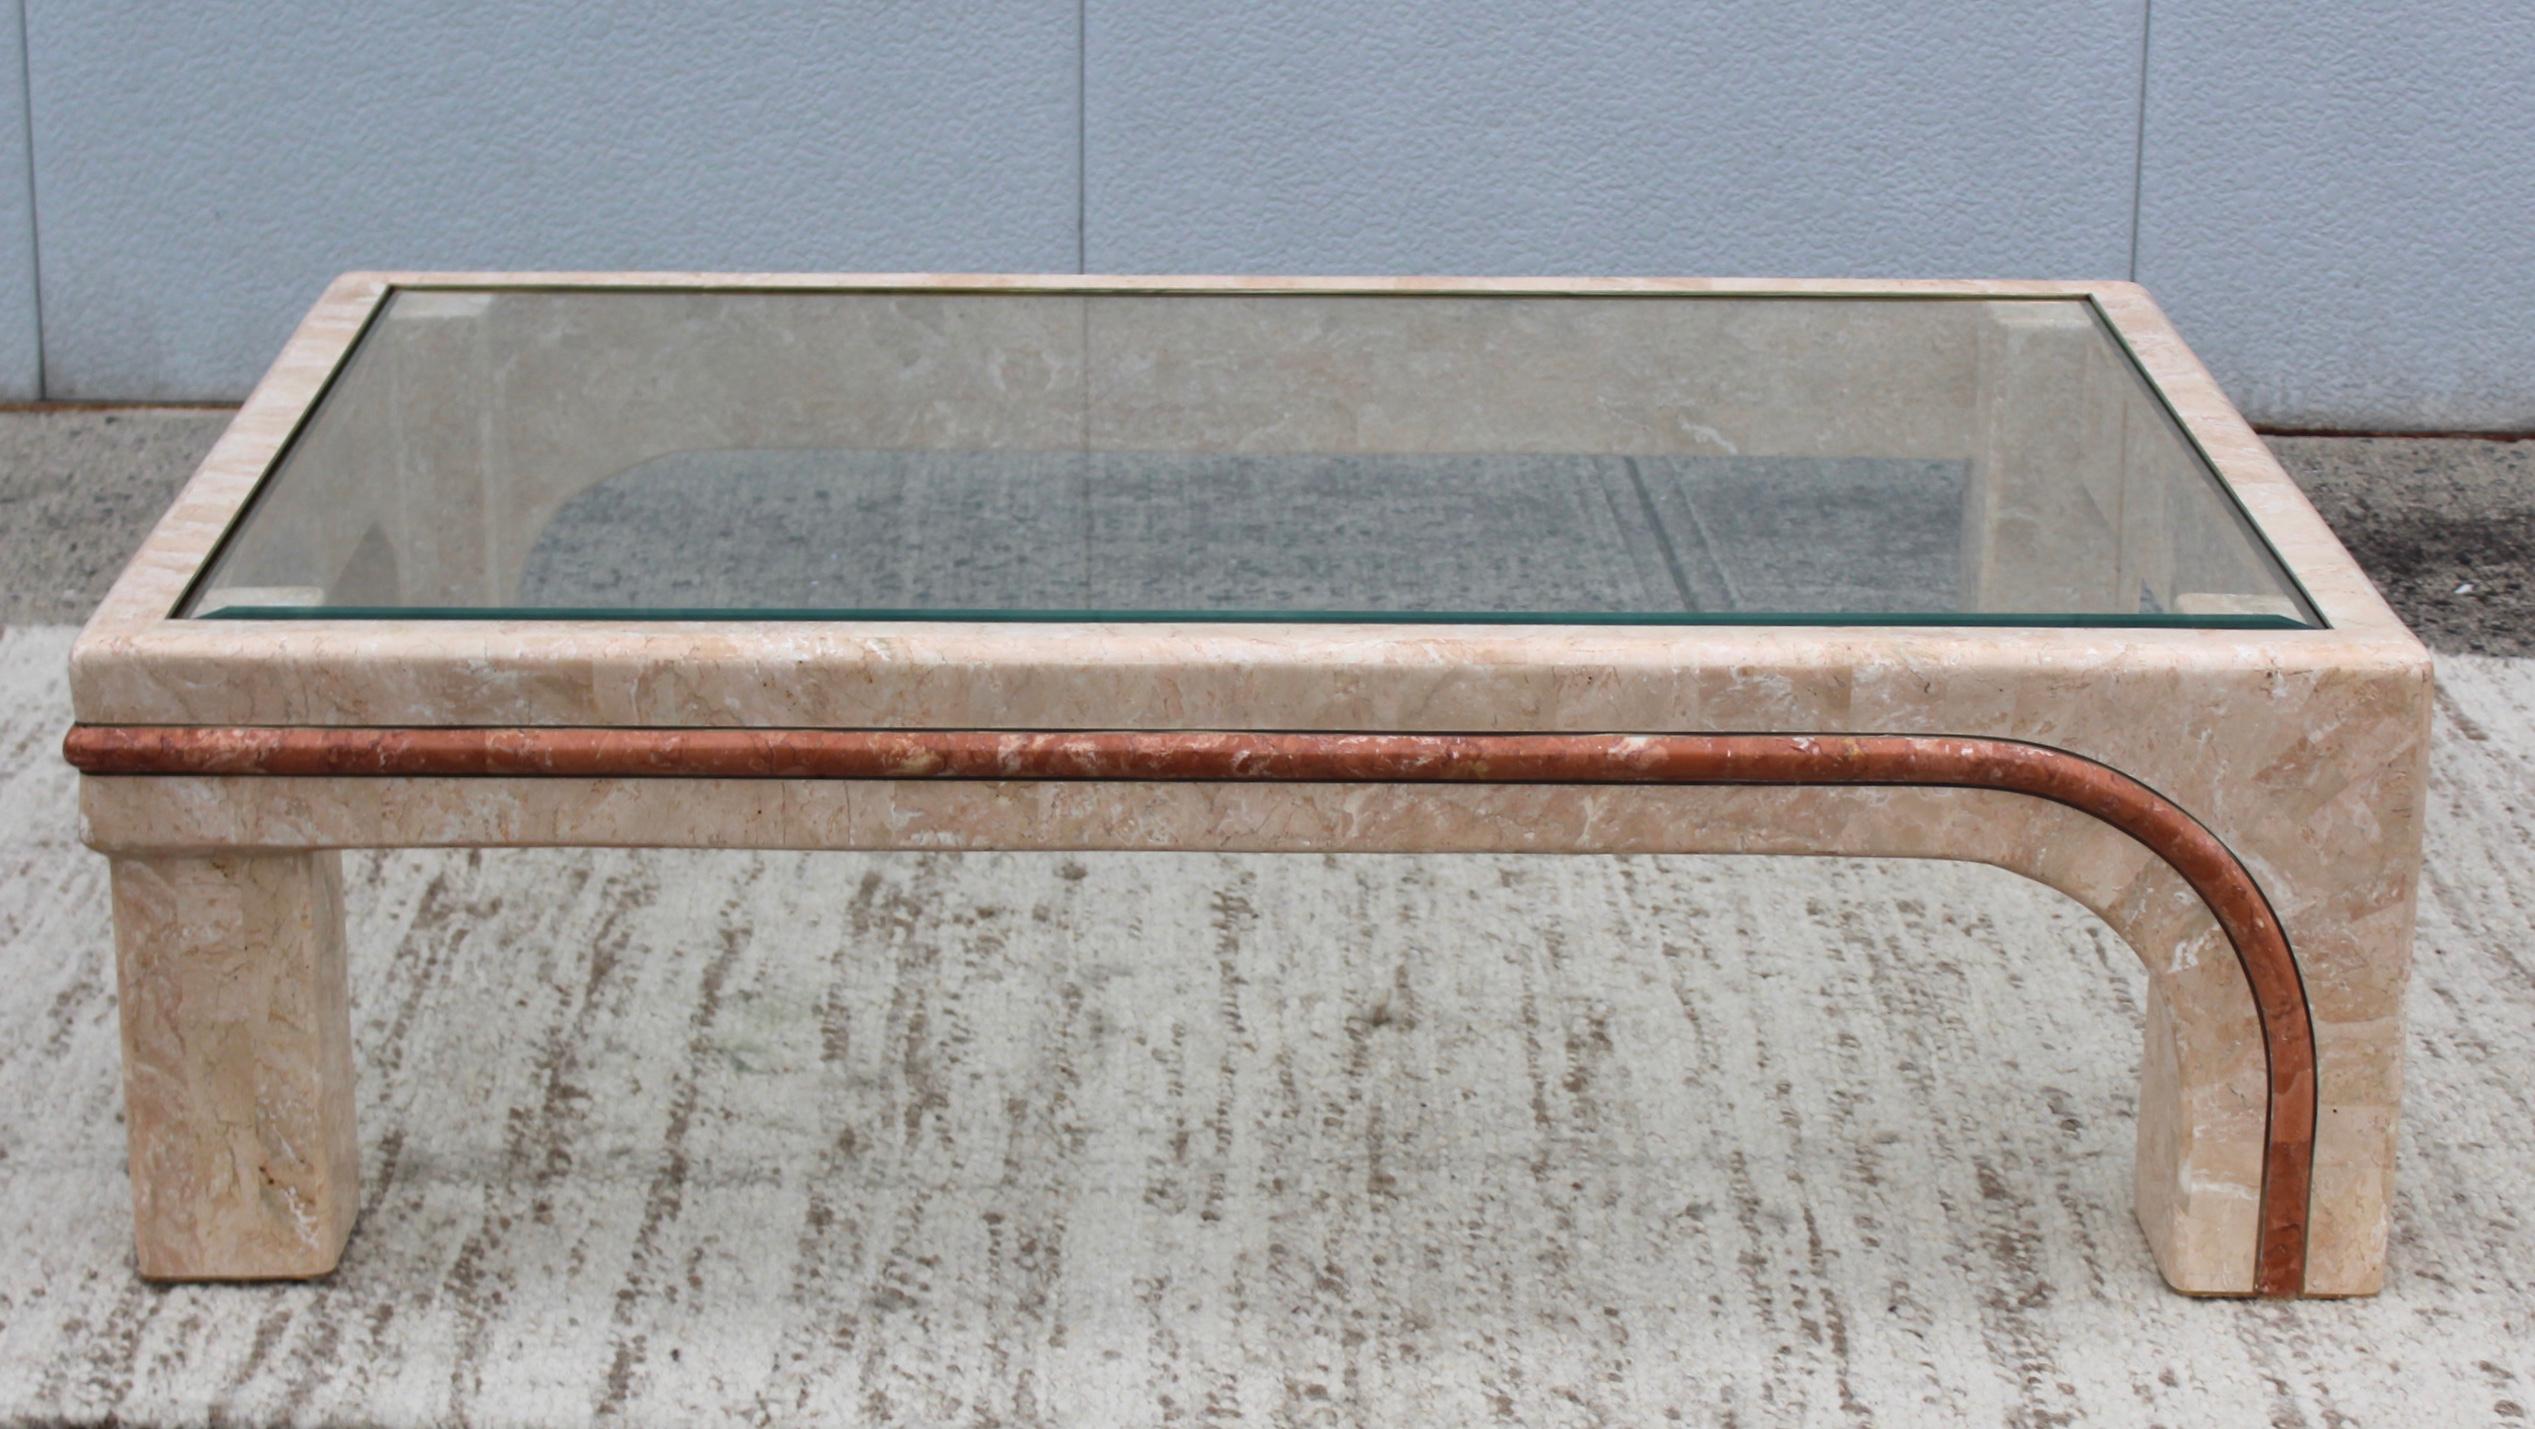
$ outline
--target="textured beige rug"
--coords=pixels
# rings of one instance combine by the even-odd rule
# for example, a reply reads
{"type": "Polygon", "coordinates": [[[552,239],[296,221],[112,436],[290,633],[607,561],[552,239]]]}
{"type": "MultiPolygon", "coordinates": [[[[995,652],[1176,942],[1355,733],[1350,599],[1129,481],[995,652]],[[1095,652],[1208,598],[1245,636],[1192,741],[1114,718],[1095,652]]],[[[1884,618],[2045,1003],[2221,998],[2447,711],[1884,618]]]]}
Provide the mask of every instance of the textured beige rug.
{"type": "Polygon", "coordinates": [[[2446,658],[2393,1284],[2375,1301],[2281,1305],[2189,1301],[2162,1290],[2127,1212],[2140,979],[2127,948],[2060,896],[1986,868],[1793,860],[484,853],[349,857],[366,1206],[344,1269],[324,1285],[150,1289],[130,1275],[103,861],[79,848],[59,741],[66,628],[0,633],[0,1413],[21,1419],[992,1423],[1742,1423],[2462,1424],[2521,1419],[2535,1404],[2535,966],[2535,662],[2446,658]]]}

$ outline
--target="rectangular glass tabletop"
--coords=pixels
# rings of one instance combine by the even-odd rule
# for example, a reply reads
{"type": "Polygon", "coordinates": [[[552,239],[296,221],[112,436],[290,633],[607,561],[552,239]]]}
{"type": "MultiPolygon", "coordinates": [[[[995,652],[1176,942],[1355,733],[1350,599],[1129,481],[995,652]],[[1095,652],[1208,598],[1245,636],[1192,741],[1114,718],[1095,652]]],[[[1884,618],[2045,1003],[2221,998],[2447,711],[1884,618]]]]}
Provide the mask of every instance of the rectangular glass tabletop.
{"type": "Polygon", "coordinates": [[[1031,293],[408,287],[391,292],[188,596],[181,614],[215,618],[1048,620],[2318,626],[2314,611],[2089,301],[2077,298],[1031,293]]]}

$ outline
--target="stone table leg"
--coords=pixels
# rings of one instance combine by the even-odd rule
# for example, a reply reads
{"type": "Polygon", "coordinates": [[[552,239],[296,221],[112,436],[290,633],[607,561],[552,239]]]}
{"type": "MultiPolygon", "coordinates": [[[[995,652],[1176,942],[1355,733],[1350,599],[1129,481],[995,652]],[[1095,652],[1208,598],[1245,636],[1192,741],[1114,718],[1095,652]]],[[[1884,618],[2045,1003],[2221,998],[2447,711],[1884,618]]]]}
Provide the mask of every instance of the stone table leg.
{"type": "Polygon", "coordinates": [[[114,858],[112,867],[127,1115],[139,1272],[155,1279],[252,1279],[320,1277],[336,1266],[355,1216],[358,1174],[350,1032],[337,853],[308,853],[114,858]]]}

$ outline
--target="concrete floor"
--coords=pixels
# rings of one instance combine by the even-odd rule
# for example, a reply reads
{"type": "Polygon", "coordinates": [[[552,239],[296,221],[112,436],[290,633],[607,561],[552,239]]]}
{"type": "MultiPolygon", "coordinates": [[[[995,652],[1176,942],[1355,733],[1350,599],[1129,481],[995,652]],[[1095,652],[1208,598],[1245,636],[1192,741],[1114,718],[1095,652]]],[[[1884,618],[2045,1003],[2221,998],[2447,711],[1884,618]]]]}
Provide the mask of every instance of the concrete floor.
{"type": "Polygon", "coordinates": [[[64,409],[0,412],[0,589],[0,624],[81,624],[229,420],[229,409],[64,409]]]}
{"type": "Polygon", "coordinates": [[[2073,903],[1992,869],[1819,860],[758,855],[571,851],[347,856],[364,1180],[364,1216],[343,1269],[320,1285],[150,1288],[131,1277],[103,861],[76,845],[61,672],[73,629],[226,418],[217,412],[0,413],[0,1026],[0,1422],[1726,1423],[2434,1425],[2523,1421],[2535,1396],[2535,1248],[2525,1229],[2535,920],[2535,661],[2528,616],[2535,444],[2302,438],[2276,445],[2399,607],[2444,655],[2391,1283],[2376,1300],[2263,1305],[2183,1299],[2158,1283],[2127,1209],[2140,976],[2130,952],[2073,903]]]}
{"type": "Polygon", "coordinates": [[[2535,440],[2331,437],[2271,439],[2275,452],[2412,628],[2435,649],[2489,655],[2535,655],[2535,440]]]}

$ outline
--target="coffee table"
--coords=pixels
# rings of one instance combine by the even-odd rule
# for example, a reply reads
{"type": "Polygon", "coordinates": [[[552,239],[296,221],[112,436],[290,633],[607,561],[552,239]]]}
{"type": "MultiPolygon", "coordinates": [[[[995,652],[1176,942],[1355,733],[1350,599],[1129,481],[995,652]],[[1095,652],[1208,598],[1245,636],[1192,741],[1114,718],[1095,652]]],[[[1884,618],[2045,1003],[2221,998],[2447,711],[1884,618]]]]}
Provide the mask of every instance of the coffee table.
{"type": "Polygon", "coordinates": [[[85,837],[111,858],[139,1273],[160,1279],[310,1277],[334,1268],[353,1225],[358,1155],[337,851],[349,847],[595,845],[780,848],[1811,853],[1970,859],[2011,868],[2073,896],[2137,948],[2148,972],[2134,1208],[2164,1278],[2192,1294],[2361,1295],[2383,1281],[2431,695],[2430,662],[2139,288],[2124,283],[360,274],[334,282],[88,625],[71,662],[85,837]]]}

